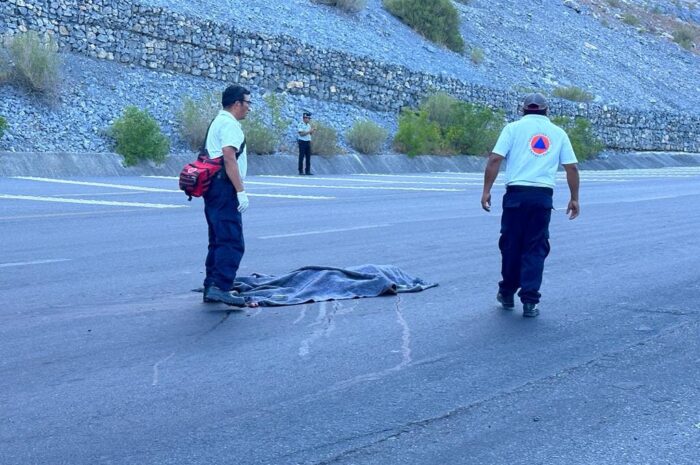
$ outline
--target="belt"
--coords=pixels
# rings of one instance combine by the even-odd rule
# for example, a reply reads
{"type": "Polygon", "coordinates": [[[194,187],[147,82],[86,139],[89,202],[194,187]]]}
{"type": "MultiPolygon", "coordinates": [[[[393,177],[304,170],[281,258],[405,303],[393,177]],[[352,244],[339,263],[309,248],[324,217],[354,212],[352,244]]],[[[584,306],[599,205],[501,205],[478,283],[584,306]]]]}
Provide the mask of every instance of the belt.
{"type": "Polygon", "coordinates": [[[553,193],[553,189],[548,187],[535,186],[513,185],[506,185],[506,192],[536,192],[546,194],[552,197],[553,193]]]}

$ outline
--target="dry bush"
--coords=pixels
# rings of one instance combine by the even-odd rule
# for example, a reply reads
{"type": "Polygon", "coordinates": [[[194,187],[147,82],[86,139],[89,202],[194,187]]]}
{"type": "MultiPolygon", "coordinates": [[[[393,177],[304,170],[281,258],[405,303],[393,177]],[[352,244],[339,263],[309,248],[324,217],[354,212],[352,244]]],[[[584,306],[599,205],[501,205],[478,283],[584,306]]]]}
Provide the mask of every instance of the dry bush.
{"type": "Polygon", "coordinates": [[[589,102],[593,100],[594,96],[590,93],[584,90],[574,86],[569,87],[558,87],[554,89],[553,94],[556,97],[561,98],[572,101],[579,102],[589,102]]]}
{"type": "Polygon", "coordinates": [[[338,153],[339,151],[337,143],[337,132],[331,127],[321,122],[317,121],[312,125],[315,129],[315,131],[312,136],[311,147],[312,154],[317,155],[333,155],[338,153]]]}
{"type": "Polygon", "coordinates": [[[17,81],[31,90],[44,94],[52,94],[57,91],[60,80],[60,72],[61,62],[56,41],[50,35],[42,36],[32,30],[25,33],[14,35],[6,39],[6,44],[13,66],[13,75],[17,81]]]}
{"type": "Polygon", "coordinates": [[[196,99],[186,96],[183,100],[181,109],[177,112],[176,116],[178,123],[178,131],[181,137],[193,151],[196,151],[203,145],[209,125],[219,111],[221,97],[220,93],[212,93],[196,99]]]}
{"type": "Polygon", "coordinates": [[[348,12],[353,13],[361,11],[366,5],[366,0],[313,0],[317,3],[324,4],[337,7],[342,10],[348,12]]]}
{"type": "Polygon", "coordinates": [[[350,130],[346,133],[346,138],[351,147],[361,153],[366,154],[374,154],[379,152],[383,146],[389,133],[382,127],[370,120],[360,120],[355,122],[350,130]]]}

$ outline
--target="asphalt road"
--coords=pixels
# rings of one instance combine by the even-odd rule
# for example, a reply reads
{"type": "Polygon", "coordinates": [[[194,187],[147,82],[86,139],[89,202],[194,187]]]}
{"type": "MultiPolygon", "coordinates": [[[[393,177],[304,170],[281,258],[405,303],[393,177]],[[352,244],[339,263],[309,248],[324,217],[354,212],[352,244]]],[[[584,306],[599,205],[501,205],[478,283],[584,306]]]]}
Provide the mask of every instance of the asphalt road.
{"type": "Polygon", "coordinates": [[[252,177],[247,183],[252,205],[244,217],[247,251],[239,273],[281,274],[306,265],[352,266],[366,263],[394,265],[441,286],[418,294],[231,312],[227,306],[201,304],[201,295],[189,291],[201,285],[207,234],[200,199],[188,203],[172,178],[101,178],[61,180],[0,178],[0,295],[0,464],[72,464],[700,464],[700,168],[676,169],[582,173],[581,218],[570,222],[563,213],[569,196],[564,182],[557,187],[551,227],[552,252],[546,264],[540,318],[530,319],[500,309],[494,300],[499,273],[498,239],[501,185],[494,188],[495,207],[490,214],[480,210],[480,173],[379,176],[252,177]]]}

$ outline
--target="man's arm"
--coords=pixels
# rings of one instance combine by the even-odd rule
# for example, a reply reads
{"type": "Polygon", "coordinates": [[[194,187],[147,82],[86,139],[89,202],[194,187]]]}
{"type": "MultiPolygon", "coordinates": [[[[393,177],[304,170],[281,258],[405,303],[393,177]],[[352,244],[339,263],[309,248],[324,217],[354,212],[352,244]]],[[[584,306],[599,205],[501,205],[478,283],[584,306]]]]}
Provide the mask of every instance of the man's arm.
{"type": "Polygon", "coordinates": [[[241,192],[245,191],[243,182],[241,178],[237,161],[236,156],[237,149],[231,146],[227,146],[222,148],[225,165],[225,170],[228,177],[231,181],[235,188],[236,192],[241,192]]]}
{"type": "Polygon", "coordinates": [[[298,134],[301,136],[306,136],[314,133],[315,129],[314,127],[310,126],[310,128],[308,131],[302,130],[298,130],[298,134]]]}
{"type": "Polygon", "coordinates": [[[579,187],[580,181],[578,168],[576,162],[571,164],[564,164],[563,166],[566,172],[567,181],[570,192],[570,200],[566,212],[570,219],[572,220],[579,216],[580,211],[579,200],[579,187]]]}
{"type": "Polygon", "coordinates": [[[226,173],[234,186],[238,203],[238,211],[242,213],[248,209],[249,205],[249,200],[245,191],[243,182],[241,178],[236,156],[237,149],[231,146],[222,147],[226,173]]]}
{"type": "Polygon", "coordinates": [[[488,159],[485,170],[484,177],[483,194],[482,192],[481,205],[485,211],[490,211],[491,205],[491,196],[490,191],[498,175],[500,167],[504,157],[493,152],[491,152],[488,159]]]}

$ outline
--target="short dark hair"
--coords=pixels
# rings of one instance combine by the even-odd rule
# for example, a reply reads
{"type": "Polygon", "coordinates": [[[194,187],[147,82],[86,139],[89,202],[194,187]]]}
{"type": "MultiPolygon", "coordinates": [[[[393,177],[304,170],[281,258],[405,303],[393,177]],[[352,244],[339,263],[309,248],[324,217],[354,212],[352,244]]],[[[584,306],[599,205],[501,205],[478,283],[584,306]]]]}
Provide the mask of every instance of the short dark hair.
{"type": "Polygon", "coordinates": [[[231,85],[226,88],[222,94],[222,99],[221,103],[223,108],[227,108],[235,103],[235,102],[244,100],[244,95],[250,95],[250,91],[244,87],[239,85],[231,85]]]}
{"type": "Polygon", "coordinates": [[[530,114],[546,116],[547,114],[547,109],[530,109],[524,108],[523,110],[523,114],[526,115],[530,115],[530,114]]]}

